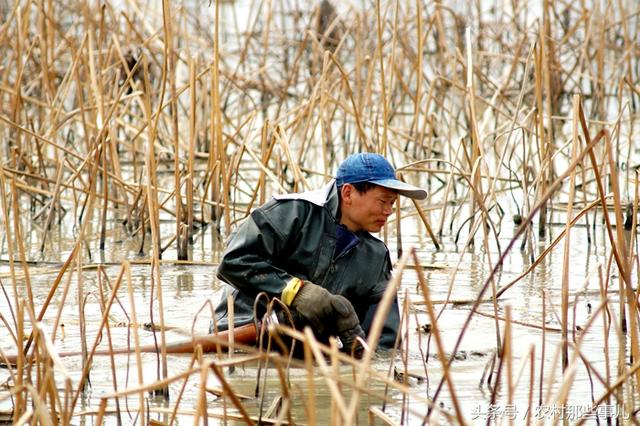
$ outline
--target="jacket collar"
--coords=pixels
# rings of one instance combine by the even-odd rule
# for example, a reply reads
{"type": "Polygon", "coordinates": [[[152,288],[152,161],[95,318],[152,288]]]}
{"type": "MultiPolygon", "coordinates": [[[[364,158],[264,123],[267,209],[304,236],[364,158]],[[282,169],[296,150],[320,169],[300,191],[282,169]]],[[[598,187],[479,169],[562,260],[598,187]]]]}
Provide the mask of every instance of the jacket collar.
{"type": "Polygon", "coordinates": [[[273,197],[277,200],[304,200],[321,207],[326,207],[333,217],[333,218],[337,220],[338,209],[339,205],[339,198],[335,180],[333,178],[331,181],[321,188],[315,190],[298,193],[276,195],[273,197]]]}

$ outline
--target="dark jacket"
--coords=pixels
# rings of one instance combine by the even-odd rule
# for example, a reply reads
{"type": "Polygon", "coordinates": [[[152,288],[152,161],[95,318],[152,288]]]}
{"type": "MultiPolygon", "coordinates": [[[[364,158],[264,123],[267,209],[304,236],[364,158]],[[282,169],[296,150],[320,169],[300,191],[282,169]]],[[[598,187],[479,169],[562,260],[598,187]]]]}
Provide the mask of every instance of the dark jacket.
{"type": "MultiPolygon", "coordinates": [[[[232,237],[218,269],[217,276],[234,287],[225,293],[216,311],[218,329],[226,329],[227,304],[226,297],[230,291],[234,298],[234,324],[240,325],[253,321],[253,306],[256,295],[264,291],[271,297],[279,297],[287,282],[295,277],[320,285],[332,293],[343,295],[353,304],[364,331],[368,334],[375,311],[390,278],[391,264],[387,247],[384,243],[366,231],[356,233],[356,244],[335,257],[339,199],[335,183],[331,182],[322,189],[306,193],[278,196],[253,211],[232,237]]],[[[393,347],[399,327],[399,313],[396,299],[386,319],[379,344],[383,348],[393,347]]]]}

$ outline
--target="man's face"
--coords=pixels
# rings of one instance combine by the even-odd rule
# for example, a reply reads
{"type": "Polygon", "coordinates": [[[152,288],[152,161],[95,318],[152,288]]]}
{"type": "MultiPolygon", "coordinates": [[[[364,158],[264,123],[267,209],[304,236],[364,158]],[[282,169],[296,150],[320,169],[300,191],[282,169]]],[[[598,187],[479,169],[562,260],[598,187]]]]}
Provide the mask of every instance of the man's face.
{"type": "Polygon", "coordinates": [[[342,200],[341,209],[341,217],[340,222],[353,232],[365,230],[369,232],[379,232],[380,230],[394,210],[394,205],[397,199],[397,192],[384,187],[376,186],[364,193],[360,193],[350,184],[344,184],[341,189],[342,200]]]}

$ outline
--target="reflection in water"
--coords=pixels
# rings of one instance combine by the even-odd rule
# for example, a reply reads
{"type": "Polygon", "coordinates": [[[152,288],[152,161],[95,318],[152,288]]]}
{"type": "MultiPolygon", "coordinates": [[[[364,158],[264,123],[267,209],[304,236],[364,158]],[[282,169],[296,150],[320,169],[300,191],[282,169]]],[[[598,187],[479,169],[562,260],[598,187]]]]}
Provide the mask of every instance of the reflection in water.
{"type": "Polygon", "coordinates": [[[181,292],[186,292],[188,293],[193,291],[193,274],[186,272],[177,276],[177,287],[178,291],[176,295],[179,297],[181,292]]]}

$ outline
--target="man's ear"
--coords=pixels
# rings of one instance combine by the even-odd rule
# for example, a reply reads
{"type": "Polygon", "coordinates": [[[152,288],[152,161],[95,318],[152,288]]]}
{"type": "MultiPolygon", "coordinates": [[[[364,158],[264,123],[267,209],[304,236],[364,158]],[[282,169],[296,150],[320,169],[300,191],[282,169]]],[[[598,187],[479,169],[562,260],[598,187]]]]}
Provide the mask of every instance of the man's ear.
{"type": "Polygon", "coordinates": [[[354,189],[353,185],[348,184],[344,184],[341,188],[341,196],[343,203],[348,204],[352,203],[352,196],[354,189]]]}

